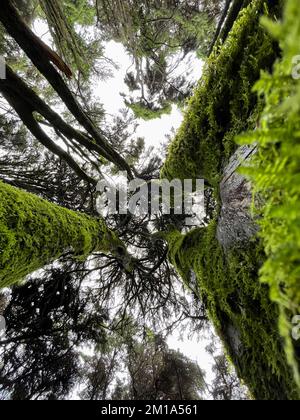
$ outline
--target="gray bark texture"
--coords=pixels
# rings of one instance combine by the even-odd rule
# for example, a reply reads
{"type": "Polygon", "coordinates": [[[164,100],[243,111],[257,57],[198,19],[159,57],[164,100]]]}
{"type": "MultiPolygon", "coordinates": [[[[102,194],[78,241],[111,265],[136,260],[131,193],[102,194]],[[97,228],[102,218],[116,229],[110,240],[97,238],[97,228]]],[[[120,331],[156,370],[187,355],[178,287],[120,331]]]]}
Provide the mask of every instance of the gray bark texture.
{"type": "Polygon", "coordinates": [[[248,161],[256,153],[256,146],[244,146],[239,148],[231,158],[229,163],[224,170],[224,175],[220,185],[220,193],[222,206],[218,223],[217,234],[218,241],[223,248],[225,252],[233,248],[242,248],[248,244],[250,239],[257,234],[258,227],[251,214],[252,194],[250,181],[242,175],[238,173],[238,169],[248,161]]]}

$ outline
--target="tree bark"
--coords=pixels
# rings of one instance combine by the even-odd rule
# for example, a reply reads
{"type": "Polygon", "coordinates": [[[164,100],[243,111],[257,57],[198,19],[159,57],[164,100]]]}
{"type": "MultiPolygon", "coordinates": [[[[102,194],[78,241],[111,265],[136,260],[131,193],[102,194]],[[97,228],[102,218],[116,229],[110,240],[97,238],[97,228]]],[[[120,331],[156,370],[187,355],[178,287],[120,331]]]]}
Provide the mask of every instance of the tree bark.
{"type": "Polygon", "coordinates": [[[226,2],[224,10],[219,22],[216,32],[210,47],[208,54],[209,57],[212,52],[214,47],[218,39],[225,21],[227,16],[230,5],[232,1],[233,0],[226,0],[226,2]]]}
{"type": "Polygon", "coordinates": [[[253,194],[251,182],[237,171],[242,165],[246,166],[257,151],[257,146],[241,146],[234,154],[231,158],[229,163],[224,170],[223,177],[220,187],[220,196],[222,205],[218,222],[217,235],[219,244],[223,247],[225,253],[233,249],[241,249],[249,247],[249,243],[253,237],[257,235],[258,231],[257,220],[255,220],[251,213],[253,194]]]}

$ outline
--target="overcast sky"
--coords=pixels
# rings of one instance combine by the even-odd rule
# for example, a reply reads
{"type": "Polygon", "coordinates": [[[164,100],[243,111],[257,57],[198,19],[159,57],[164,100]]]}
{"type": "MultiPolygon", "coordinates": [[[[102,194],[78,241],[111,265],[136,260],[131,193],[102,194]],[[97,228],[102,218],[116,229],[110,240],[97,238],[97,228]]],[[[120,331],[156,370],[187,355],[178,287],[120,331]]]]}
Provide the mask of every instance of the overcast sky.
{"type": "MultiPolygon", "coordinates": [[[[105,56],[114,61],[119,66],[118,70],[114,70],[113,77],[106,81],[99,82],[95,89],[100,102],[104,105],[104,108],[109,114],[116,115],[121,108],[124,107],[124,99],[119,93],[128,93],[128,89],[124,81],[126,71],[132,63],[122,45],[112,41],[106,44],[105,56]]],[[[177,130],[180,126],[183,119],[183,115],[177,107],[173,105],[173,112],[169,115],[165,115],[158,119],[147,121],[139,120],[139,127],[137,131],[137,135],[145,138],[146,145],[159,147],[166,140],[165,136],[171,133],[173,129],[177,130]]],[[[184,337],[184,342],[180,340],[179,334],[174,333],[168,340],[169,347],[176,350],[179,350],[191,359],[198,362],[199,366],[207,372],[207,377],[208,383],[211,379],[212,375],[211,369],[212,365],[212,360],[205,350],[205,348],[210,342],[204,338],[199,342],[195,339],[189,340],[187,336],[184,337]]],[[[192,69],[191,78],[196,81],[200,79],[202,73],[203,63],[193,55],[188,56],[178,69],[178,73],[187,72],[188,68],[192,65],[192,69]]]]}
{"type": "MultiPolygon", "coordinates": [[[[127,69],[132,66],[132,62],[129,56],[126,52],[121,44],[111,41],[106,44],[105,52],[105,56],[114,61],[119,66],[119,70],[114,70],[113,77],[105,81],[100,81],[96,87],[95,94],[99,97],[99,101],[104,104],[106,112],[115,116],[121,108],[124,108],[124,99],[119,93],[129,94],[128,88],[124,81],[127,69]]],[[[144,137],[148,146],[158,146],[165,141],[165,136],[171,132],[172,128],[178,129],[182,121],[183,116],[179,109],[174,105],[171,114],[163,116],[154,120],[148,121],[139,120],[139,127],[137,131],[137,136],[144,137]]],[[[202,73],[203,62],[197,59],[196,55],[192,53],[187,55],[185,59],[173,74],[175,76],[191,71],[191,80],[198,81],[202,73]]]]}
{"type": "MultiPolygon", "coordinates": [[[[108,80],[96,82],[94,95],[99,99],[99,103],[103,104],[106,113],[110,115],[117,115],[120,109],[124,108],[124,99],[121,95],[121,93],[129,94],[128,88],[124,81],[125,73],[132,64],[130,58],[121,44],[111,41],[106,44],[105,51],[105,56],[110,59],[118,65],[118,69],[113,69],[113,75],[108,80]]],[[[177,107],[173,106],[171,115],[165,115],[158,119],[147,121],[139,120],[139,126],[136,135],[145,138],[146,146],[153,146],[158,147],[166,141],[166,135],[170,134],[174,128],[176,131],[180,126],[183,119],[183,115],[177,107]]],[[[182,342],[178,333],[174,333],[168,340],[168,344],[171,349],[178,350],[194,361],[197,361],[201,369],[206,370],[206,379],[209,383],[213,376],[211,369],[212,367],[212,359],[204,349],[211,342],[203,336],[199,342],[195,337],[192,341],[185,335],[182,342]]],[[[191,79],[195,81],[199,80],[201,76],[203,67],[203,62],[198,59],[195,54],[189,54],[174,74],[178,74],[191,72],[191,79]]],[[[33,26],[35,31],[45,42],[51,43],[47,26],[40,21],[33,26]]]]}

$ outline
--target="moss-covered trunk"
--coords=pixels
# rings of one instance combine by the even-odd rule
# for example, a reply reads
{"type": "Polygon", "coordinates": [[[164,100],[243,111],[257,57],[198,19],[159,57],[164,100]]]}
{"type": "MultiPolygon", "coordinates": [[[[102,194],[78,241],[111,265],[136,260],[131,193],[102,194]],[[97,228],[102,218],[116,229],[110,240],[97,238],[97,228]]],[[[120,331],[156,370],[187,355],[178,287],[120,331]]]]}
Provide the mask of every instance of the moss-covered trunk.
{"type": "MultiPolygon", "coordinates": [[[[260,24],[260,14],[267,13],[271,18],[282,15],[277,1],[252,0],[249,6],[241,12],[224,45],[213,52],[206,65],[203,76],[191,100],[182,125],[170,147],[162,173],[163,178],[205,178],[215,190],[215,196],[218,203],[216,214],[209,226],[191,231],[186,236],[174,230],[167,237],[169,245],[169,258],[189,287],[196,292],[206,307],[211,320],[240,376],[247,384],[255,398],[267,400],[299,399],[299,391],[296,370],[287,359],[284,340],[279,333],[279,307],[271,301],[269,288],[260,281],[260,271],[266,259],[266,253],[250,214],[252,193],[247,181],[232,173],[229,177],[224,170],[237,147],[236,136],[249,129],[255,141],[259,138],[257,122],[264,105],[253,92],[253,86],[259,79],[261,70],[271,70],[278,52],[278,45],[260,24]]],[[[268,140],[272,145],[282,132],[282,108],[276,113],[281,124],[268,140]]],[[[279,190],[272,203],[277,204],[286,184],[279,190]]],[[[262,134],[262,162],[266,142],[262,134]]],[[[296,139],[292,140],[290,150],[295,153],[296,139]]],[[[273,191],[274,176],[268,185],[269,190],[273,191]]],[[[286,89],[288,76],[285,76],[282,90],[286,89]]],[[[284,284],[280,283],[280,294],[284,296],[284,284]]],[[[289,43],[293,38],[287,29],[286,34],[289,43]]],[[[286,166],[275,164],[275,171],[286,166]]],[[[299,346],[295,344],[295,353],[299,355],[299,346]]],[[[276,101],[280,101],[281,95],[275,95],[276,101]]],[[[295,27],[299,28],[299,20],[295,21],[295,27]]],[[[274,261],[271,254],[269,266],[274,261]]],[[[286,138],[293,138],[287,131],[286,138]]],[[[270,78],[265,80],[270,86],[270,78]]],[[[296,186],[292,191],[295,197],[296,186]]],[[[272,166],[267,159],[266,165],[272,166]]],[[[293,9],[290,16],[295,16],[293,9]]],[[[283,265],[279,269],[281,275],[283,265]]],[[[278,249],[283,250],[279,243],[278,249]]]]}
{"type": "MultiPolygon", "coordinates": [[[[258,80],[262,70],[269,71],[278,55],[278,45],[260,24],[260,17],[268,6],[268,2],[264,0],[252,0],[250,6],[242,11],[239,18],[235,23],[223,47],[214,51],[206,62],[202,77],[187,108],[184,120],[169,148],[167,157],[162,170],[162,178],[177,179],[204,178],[211,185],[217,188],[224,165],[236,148],[235,136],[246,130],[254,128],[262,105],[257,99],[257,95],[252,91],[254,85],[258,80]]],[[[276,6],[269,9],[269,14],[272,18],[277,10],[276,6]]]]}
{"type": "Polygon", "coordinates": [[[114,236],[106,227],[104,221],[95,219],[81,213],[74,212],[50,203],[36,196],[0,182],[0,288],[14,284],[36,270],[59,258],[67,251],[72,251],[75,256],[84,258],[96,250],[109,251],[114,236]]]}

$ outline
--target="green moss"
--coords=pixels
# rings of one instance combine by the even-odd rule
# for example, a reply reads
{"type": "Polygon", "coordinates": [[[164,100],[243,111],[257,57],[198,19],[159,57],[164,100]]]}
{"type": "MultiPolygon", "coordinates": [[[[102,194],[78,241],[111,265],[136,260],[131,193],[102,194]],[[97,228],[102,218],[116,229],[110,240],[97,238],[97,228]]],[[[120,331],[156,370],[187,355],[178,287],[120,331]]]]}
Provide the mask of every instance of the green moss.
{"type": "Polygon", "coordinates": [[[71,251],[78,258],[85,258],[95,250],[109,251],[114,245],[113,234],[106,227],[103,221],[94,219],[83,214],[74,212],[50,203],[35,196],[0,182],[0,288],[9,286],[21,280],[30,273],[57,259],[66,251],[71,251]]]}
{"type": "Polygon", "coordinates": [[[280,315],[280,330],[285,340],[288,359],[293,369],[297,381],[300,387],[300,341],[296,342],[291,337],[293,316],[300,314],[300,190],[299,186],[300,168],[300,80],[292,77],[293,65],[294,58],[300,54],[300,11],[298,2],[287,0],[285,9],[283,22],[277,24],[270,21],[264,21],[271,34],[278,40],[282,49],[282,58],[275,65],[272,74],[263,73],[255,89],[265,100],[265,105],[261,118],[260,128],[254,133],[248,133],[238,140],[243,143],[250,143],[254,141],[258,144],[258,152],[252,167],[247,169],[247,173],[252,179],[255,191],[260,196],[263,206],[257,209],[260,215],[261,237],[268,257],[261,270],[261,281],[269,285],[271,292],[271,299],[279,305],[280,315]]]}
{"type": "Polygon", "coordinates": [[[278,45],[259,23],[261,12],[266,11],[271,17],[275,10],[267,10],[268,2],[253,0],[248,8],[243,11],[224,45],[213,53],[206,66],[203,77],[191,101],[183,124],[169,150],[168,157],[162,172],[162,177],[175,178],[206,178],[217,192],[224,165],[236,147],[234,138],[248,127],[252,131],[243,139],[243,143],[258,142],[260,147],[253,170],[249,169],[257,189],[266,204],[261,212],[263,218],[261,222],[263,244],[260,238],[255,238],[244,248],[233,248],[225,253],[217,241],[216,230],[218,214],[208,227],[194,230],[184,236],[175,230],[166,235],[169,245],[169,258],[189,287],[196,292],[207,308],[209,316],[223,341],[224,345],[240,376],[249,387],[255,398],[268,400],[299,399],[298,361],[295,353],[300,350],[291,339],[291,324],[292,314],[300,314],[299,299],[300,224],[299,183],[300,82],[291,79],[291,65],[293,56],[299,55],[300,35],[300,14],[298,5],[293,0],[287,1],[286,23],[282,26],[268,24],[281,43],[284,55],[283,63],[277,64],[273,76],[264,74],[257,90],[266,96],[257,98],[252,87],[259,78],[261,69],[271,69],[278,51],[278,45]],[[260,127],[254,131],[260,112],[264,112],[260,127]],[[196,286],[190,275],[192,270],[196,275],[196,286]],[[278,323],[280,318],[279,328],[286,340],[286,345],[279,332],[278,323]]]}
{"type": "Polygon", "coordinates": [[[207,228],[195,229],[185,236],[176,231],[171,232],[167,236],[170,247],[170,259],[187,284],[195,291],[195,284],[189,284],[191,270],[197,275],[199,298],[205,303],[210,318],[240,376],[248,386],[253,396],[258,399],[273,400],[298,399],[299,395],[292,371],[289,367],[285,356],[284,345],[278,332],[278,307],[270,301],[268,288],[260,283],[258,277],[259,269],[264,260],[265,256],[259,241],[254,239],[246,249],[235,249],[225,254],[223,250],[218,243],[216,235],[216,224],[214,220],[207,228]],[[235,331],[241,344],[238,351],[233,344],[229,333],[230,329],[235,331]]]}
{"type": "Polygon", "coordinates": [[[155,119],[160,118],[165,115],[170,115],[172,111],[172,105],[170,102],[166,102],[161,105],[161,107],[158,107],[154,109],[151,109],[146,105],[141,102],[135,103],[131,103],[127,101],[125,101],[126,106],[132,110],[136,118],[139,118],[148,121],[155,119]]]}
{"type": "Polygon", "coordinates": [[[203,75],[193,97],[190,100],[184,121],[169,149],[168,156],[162,171],[162,177],[170,179],[205,178],[213,187],[218,184],[220,172],[224,162],[236,148],[234,140],[235,135],[250,127],[254,127],[258,113],[256,95],[252,93],[253,84],[258,80],[261,69],[269,69],[276,58],[276,47],[271,38],[259,24],[259,17],[268,2],[261,0],[254,0],[248,8],[244,9],[225,43],[220,49],[216,48],[206,63],[203,75]]]}

